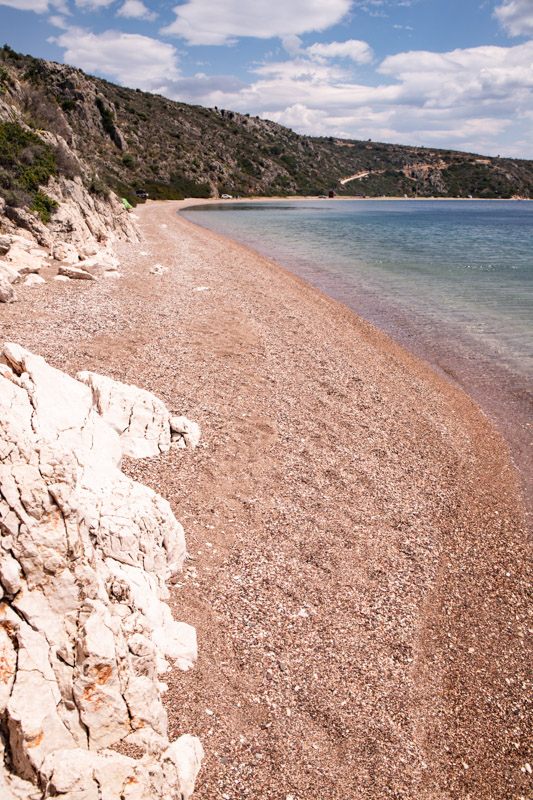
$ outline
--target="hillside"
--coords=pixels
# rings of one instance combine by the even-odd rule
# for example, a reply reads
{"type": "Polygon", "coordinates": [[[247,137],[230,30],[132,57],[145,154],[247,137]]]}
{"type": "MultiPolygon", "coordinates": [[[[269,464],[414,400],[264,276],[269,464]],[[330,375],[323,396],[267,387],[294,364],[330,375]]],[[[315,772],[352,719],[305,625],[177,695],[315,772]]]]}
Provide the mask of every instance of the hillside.
{"type": "Polygon", "coordinates": [[[105,192],[107,186],[133,203],[138,202],[135,191],[143,189],[156,198],[179,198],[184,196],[255,195],[323,194],[333,189],[337,194],[375,196],[497,197],[530,196],[533,192],[533,161],[478,156],[474,154],[363,141],[302,136],[274,122],[217,108],[209,109],[168,100],[163,97],[114,85],[74,68],[15,53],[6,45],[0,52],[0,193],[10,203],[31,205],[45,218],[50,212],[42,195],[34,199],[39,186],[45,186],[48,175],[80,173],[92,192],[105,192]],[[79,161],[66,157],[52,158],[36,146],[43,130],[63,138],[79,161]],[[32,160],[32,175],[24,177],[19,158],[32,160]],[[24,128],[24,135],[5,125],[24,122],[36,135],[24,128]],[[18,135],[20,141],[14,149],[10,141],[18,135]]]}

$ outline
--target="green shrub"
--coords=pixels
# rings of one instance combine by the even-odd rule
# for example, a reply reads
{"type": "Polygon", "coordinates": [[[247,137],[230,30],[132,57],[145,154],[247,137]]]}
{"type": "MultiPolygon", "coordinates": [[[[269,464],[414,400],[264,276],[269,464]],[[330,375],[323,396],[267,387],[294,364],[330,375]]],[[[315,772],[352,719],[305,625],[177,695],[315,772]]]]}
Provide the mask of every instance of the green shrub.
{"type": "Polygon", "coordinates": [[[40,215],[41,219],[45,224],[49,222],[51,218],[51,213],[58,207],[58,203],[47,195],[42,190],[38,190],[35,194],[29,209],[35,211],[40,215]]]}
{"type": "Polygon", "coordinates": [[[3,48],[5,55],[13,60],[18,61],[22,58],[20,54],[15,51],[7,44],[5,44],[3,48]]]}
{"type": "Polygon", "coordinates": [[[101,98],[97,97],[96,102],[97,107],[100,113],[103,128],[106,133],[113,138],[116,134],[116,130],[114,122],[114,113],[109,109],[105,107],[104,103],[101,98]]]}
{"type": "Polygon", "coordinates": [[[93,174],[89,183],[88,189],[90,193],[103,196],[109,196],[110,190],[106,183],[100,179],[98,175],[93,174]]]}
{"type": "Polygon", "coordinates": [[[11,75],[8,68],[3,65],[0,68],[0,91],[4,92],[7,90],[7,86],[12,83],[11,75]]]}
{"type": "Polygon", "coordinates": [[[55,175],[57,170],[54,150],[40,139],[36,134],[25,130],[17,123],[9,122],[0,124],[0,165],[10,171],[18,184],[26,190],[35,191],[42,185],[47,183],[49,177],[55,175]]]}
{"type": "Polygon", "coordinates": [[[130,153],[126,153],[122,158],[122,163],[128,168],[134,168],[135,166],[135,161],[133,157],[130,153]]]}

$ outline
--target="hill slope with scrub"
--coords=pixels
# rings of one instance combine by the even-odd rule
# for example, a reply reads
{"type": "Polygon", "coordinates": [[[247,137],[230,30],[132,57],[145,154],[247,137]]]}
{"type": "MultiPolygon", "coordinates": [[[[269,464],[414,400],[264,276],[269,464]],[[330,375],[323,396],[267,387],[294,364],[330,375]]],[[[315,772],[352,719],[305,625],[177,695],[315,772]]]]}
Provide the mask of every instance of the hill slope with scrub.
{"type": "Polygon", "coordinates": [[[530,196],[533,189],[533,161],[480,156],[476,154],[329,137],[302,136],[274,122],[218,108],[209,109],[172,101],[157,95],[121,87],[87,74],[75,68],[19,54],[7,46],[0,50],[0,192],[9,204],[22,204],[37,211],[45,221],[51,210],[43,194],[48,176],[82,174],[85,185],[94,193],[105,193],[110,188],[133,203],[138,202],[136,191],[145,190],[153,198],[209,197],[223,194],[258,195],[326,194],[333,189],[337,194],[373,196],[499,197],[530,196]],[[58,156],[39,144],[44,132],[60,137],[67,145],[58,156]],[[361,176],[344,183],[346,177],[361,176]]]}

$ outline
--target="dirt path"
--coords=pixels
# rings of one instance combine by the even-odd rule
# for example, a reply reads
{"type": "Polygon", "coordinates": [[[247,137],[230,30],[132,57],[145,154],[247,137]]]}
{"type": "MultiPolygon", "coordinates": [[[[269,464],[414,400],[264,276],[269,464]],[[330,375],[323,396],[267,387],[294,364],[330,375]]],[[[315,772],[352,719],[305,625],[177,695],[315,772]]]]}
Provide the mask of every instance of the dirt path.
{"type": "Polygon", "coordinates": [[[391,798],[410,800],[494,800],[531,798],[531,721],[526,704],[531,694],[531,618],[527,619],[530,572],[516,479],[500,437],[470,399],[341,306],[255,253],[175,217],[178,204],[148,204],[138,210],[146,244],[121,246],[124,279],[80,286],[53,285],[21,292],[21,303],[3,309],[2,338],[20,342],[69,372],[89,368],[147,388],[202,425],[202,444],[194,453],[173,451],[159,458],[125,463],[125,470],[167,496],[185,529],[191,560],[172,593],[176,616],[197,626],[200,659],[194,671],[168,675],[167,706],[173,735],[188,731],[200,735],[207,753],[194,796],[199,800],[265,798],[280,800],[353,800],[391,798]],[[169,268],[163,276],[148,274],[155,262],[169,268]]]}

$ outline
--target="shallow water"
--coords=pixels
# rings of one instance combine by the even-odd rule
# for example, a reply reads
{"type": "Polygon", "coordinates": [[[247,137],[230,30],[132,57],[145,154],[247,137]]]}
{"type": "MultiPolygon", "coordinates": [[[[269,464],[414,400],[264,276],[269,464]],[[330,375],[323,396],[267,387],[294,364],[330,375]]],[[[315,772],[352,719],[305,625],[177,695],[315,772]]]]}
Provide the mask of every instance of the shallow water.
{"type": "Polygon", "coordinates": [[[532,441],[533,431],[533,202],[508,201],[316,200],[226,204],[222,203],[188,209],[183,214],[187,219],[247,245],[284,266],[389,333],[398,342],[461,384],[493,419],[509,442],[516,462],[525,477],[528,493],[533,485],[532,441]]]}

